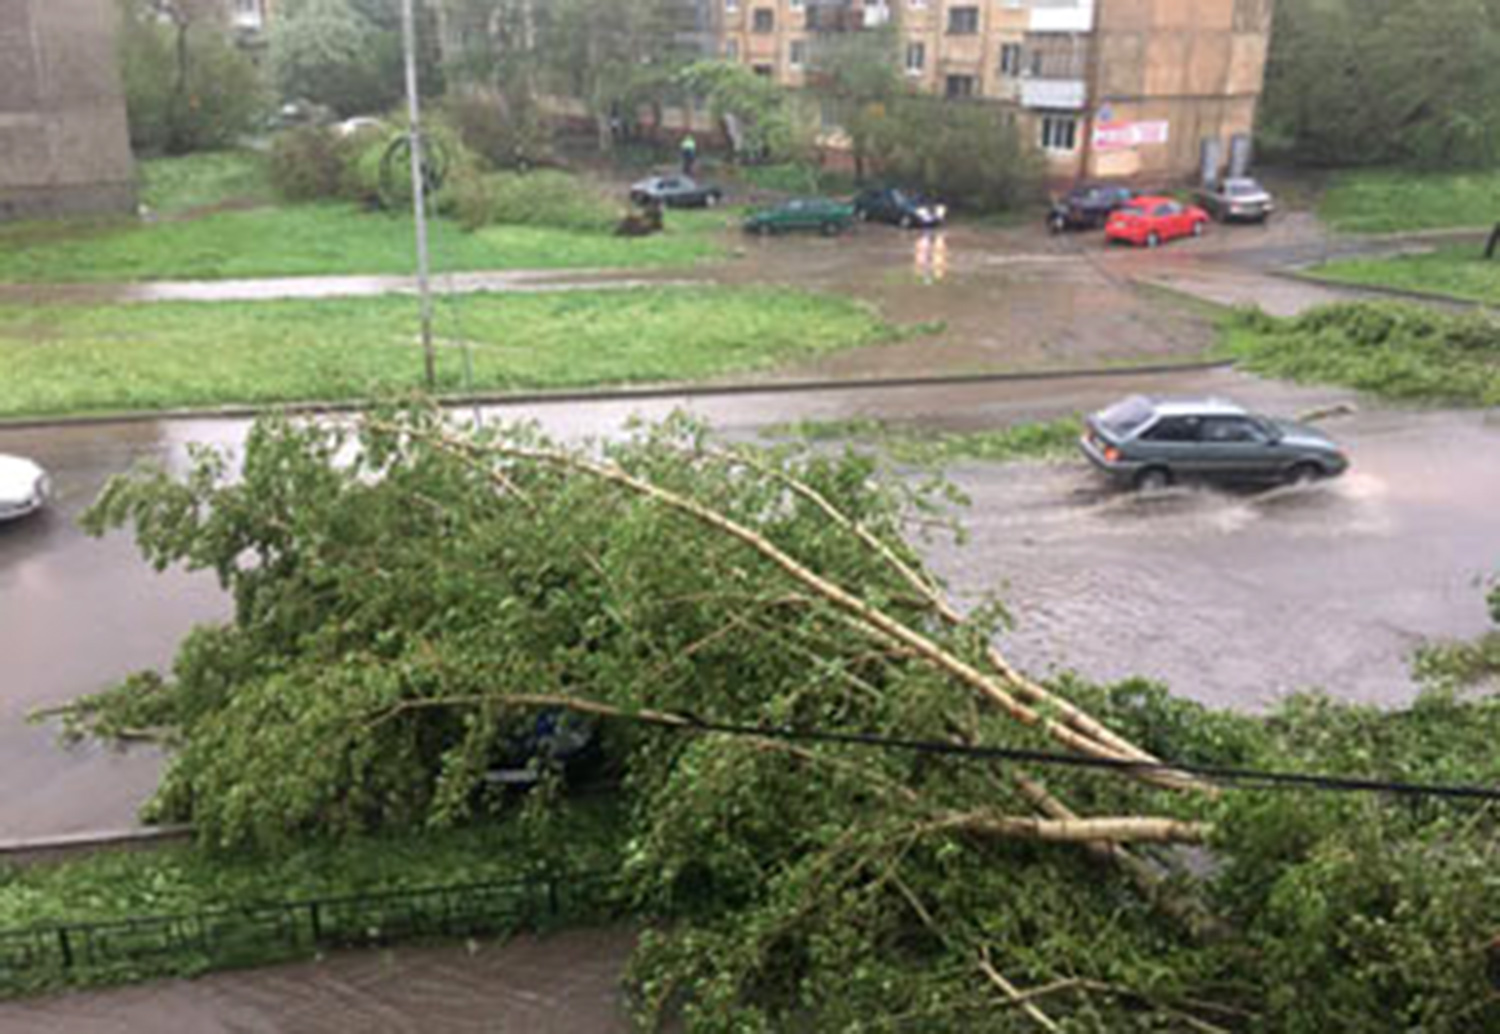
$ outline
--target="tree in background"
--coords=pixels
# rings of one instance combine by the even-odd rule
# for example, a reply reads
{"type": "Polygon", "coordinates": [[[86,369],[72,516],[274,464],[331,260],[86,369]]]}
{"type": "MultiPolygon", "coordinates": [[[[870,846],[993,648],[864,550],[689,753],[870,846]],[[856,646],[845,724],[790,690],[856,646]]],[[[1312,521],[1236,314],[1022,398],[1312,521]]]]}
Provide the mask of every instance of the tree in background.
{"type": "Polygon", "coordinates": [[[809,89],[836,118],[849,140],[856,178],[864,181],[870,155],[878,146],[878,136],[890,127],[889,108],[906,92],[899,66],[899,39],[893,26],[859,32],[839,33],[819,40],[811,52],[807,78],[809,89]]]}
{"type": "MultiPolygon", "coordinates": [[[[270,32],[270,68],[278,93],[285,100],[304,100],[323,105],[344,117],[383,111],[397,105],[405,92],[399,0],[289,0],[270,32]]],[[[420,83],[424,95],[435,96],[443,91],[435,18],[425,4],[420,6],[418,30],[420,83]]]]}
{"type": "Polygon", "coordinates": [[[893,103],[874,135],[877,162],[886,178],[913,186],[974,211],[997,211],[1015,208],[1036,196],[1045,173],[1041,156],[1018,126],[1012,114],[994,105],[951,101],[912,94],[893,103]]]}
{"type": "Polygon", "coordinates": [[[1491,165],[1500,160],[1500,0],[1283,0],[1277,10],[1261,122],[1268,148],[1302,163],[1330,165],[1402,163],[1436,168],[1491,165]]]}
{"type": "Polygon", "coordinates": [[[251,126],[261,106],[261,89],[255,69],[229,38],[224,5],[216,0],[123,0],[122,9],[121,57],[132,146],[141,151],[177,154],[226,146],[251,126]]]}
{"type": "Polygon", "coordinates": [[[682,69],[674,81],[681,92],[706,100],[714,118],[721,123],[731,121],[737,126],[733,143],[739,156],[776,161],[803,161],[813,159],[810,121],[804,117],[790,91],[743,65],[733,62],[713,60],[696,62],[682,69]]]}

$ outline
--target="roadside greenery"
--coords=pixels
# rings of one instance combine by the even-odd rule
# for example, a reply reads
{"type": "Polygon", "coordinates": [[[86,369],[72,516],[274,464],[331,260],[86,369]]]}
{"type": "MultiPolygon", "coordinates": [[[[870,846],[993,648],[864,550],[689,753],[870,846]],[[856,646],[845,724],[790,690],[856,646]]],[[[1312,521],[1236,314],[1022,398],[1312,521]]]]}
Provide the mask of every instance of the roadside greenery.
{"type": "Polygon", "coordinates": [[[1500,921],[1495,814],[1481,805],[1231,788],[1210,796],[1189,779],[1171,792],[1123,774],[985,763],[900,751],[699,732],[695,720],[1033,749],[1145,752],[1175,761],[1389,779],[1495,785],[1500,701],[1431,692],[1400,713],[1299,696],[1264,718],[1211,712],[1148,684],[1030,683],[990,648],[1006,617],[995,600],[952,615],[902,529],[947,510],[942,486],[881,479],[871,456],[720,446],[682,419],[576,452],[515,426],[470,433],[421,411],[376,414],[355,427],[262,421],[236,465],[205,451],[181,480],[157,469],[112,482],[84,522],[92,533],[131,526],[149,563],[214,571],[236,601],[233,621],[193,632],[168,675],[142,674],[74,713],[81,730],[155,730],[173,749],[155,814],[196,822],[206,851],[300,853],[308,842],[359,842],[375,830],[421,840],[491,815],[482,775],[541,706],[592,714],[605,757],[623,773],[622,871],[636,913],[653,921],[630,974],[642,1024],[653,1030],[675,1015],[689,1032],[906,1029],[947,1032],[1224,1030],[1252,1034],[1403,1030],[1458,1034],[1500,1025],[1486,946],[1500,921]],[[1192,864],[1152,843],[1207,840],[1215,865],[1192,864]],[[1025,721],[1022,697],[1050,719],[1025,721]]]}
{"type": "Polygon", "coordinates": [[[1453,642],[1430,644],[1417,652],[1414,667],[1415,676],[1426,685],[1452,691],[1500,688],[1500,581],[1492,583],[1488,598],[1490,616],[1497,628],[1470,642],[1453,642]]]}
{"type": "Polygon", "coordinates": [[[1500,305],[1500,261],[1484,260],[1480,244],[1445,246],[1428,253],[1403,255],[1385,258],[1359,258],[1336,260],[1307,271],[1313,276],[1338,282],[1411,291],[1444,296],[1492,305],[1500,305]]]}
{"type": "MultiPolygon", "coordinates": [[[[278,6],[270,28],[267,61],[270,74],[283,101],[308,102],[328,108],[340,117],[383,112],[395,106],[403,96],[404,77],[399,0],[286,0],[278,6]]],[[[416,5],[419,83],[424,96],[432,99],[441,94],[444,85],[438,43],[438,22],[433,4],[416,5]]]]}
{"type": "Polygon", "coordinates": [[[1076,454],[1081,422],[1075,418],[1017,424],[997,429],[967,432],[942,432],[875,419],[858,418],[832,421],[802,421],[769,428],[765,434],[772,438],[809,442],[838,442],[877,453],[898,463],[927,468],[939,468],[966,461],[1005,463],[1026,460],[1049,460],[1076,454]]]}
{"type": "Polygon", "coordinates": [[[1347,170],[1335,174],[1319,205],[1319,216],[1337,230],[1358,233],[1389,233],[1471,227],[1489,228],[1500,219],[1500,171],[1487,170],[1462,172],[1426,173],[1395,169],[1347,170]]]}
{"type": "Polygon", "coordinates": [[[1449,315],[1421,305],[1394,303],[1347,303],[1321,307],[1293,318],[1275,318],[1258,311],[1238,312],[1227,328],[1226,349],[1253,371],[1300,382],[1336,384],[1356,388],[1386,398],[1406,401],[1486,406],[1500,405],[1500,324],[1481,314],[1449,315]]]}
{"type": "MultiPolygon", "coordinates": [[[[164,303],[100,307],[60,306],[42,310],[0,305],[0,415],[12,416],[286,402],[370,399],[418,389],[422,378],[416,299],[393,296],[369,299],[232,303],[164,303]]],[[[466,390],[464,343],[468,345],[475,389],[496,391],[652,381],[680,381],[749,373],[843,349],[891,340],[894,331],[870,311],[846,299],[773,288],[710,288],[481,295],[439,301],[436,314],[438,390],[457,393],[466,390]]]]}
{"type": "MultiPolygon", "coordinates": [[[[144,225],[131,223],[75,224],[24,224],[0,228],[0,282],[29,283],[119,282],[180,279],[216,279],[357,274],[410,275],[415,264],[411,220],[403,215],[364,212],[347,204],[325,203],[218,213],[194,220],[144,225]]],[[[530,226],[490,226],[469,234],[456,222],[441,218],[430,224],[433,270],[438,273],[480,270],[676,267],[723,256],[723,215],[671,213],[665,233],[639,239],[530,226]]]]}
{"type": "Polygon", "coordinates": [[[148,159],[138,162],[141,180],[140,203],[157,216],[177,216],[217,206],[252,206],[269,203],[271,196],[264,157],[245,151],[219,151],[169,158],[148,159]]]}

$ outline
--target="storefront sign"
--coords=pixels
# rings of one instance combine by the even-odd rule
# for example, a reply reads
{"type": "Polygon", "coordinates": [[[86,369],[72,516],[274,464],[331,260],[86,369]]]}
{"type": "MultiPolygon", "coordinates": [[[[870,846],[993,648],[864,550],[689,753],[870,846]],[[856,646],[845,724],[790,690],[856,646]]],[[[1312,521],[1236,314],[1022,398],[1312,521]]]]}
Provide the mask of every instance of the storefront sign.
{"type": "Polygon", "coordinates": [[[1169,142],[1169,121],[1154,121],[1150,122],[1101,122],[1094,127],[1094,148],[1098,151],[1127,150],[1146,145],[1160,145],[1169,142]]]}

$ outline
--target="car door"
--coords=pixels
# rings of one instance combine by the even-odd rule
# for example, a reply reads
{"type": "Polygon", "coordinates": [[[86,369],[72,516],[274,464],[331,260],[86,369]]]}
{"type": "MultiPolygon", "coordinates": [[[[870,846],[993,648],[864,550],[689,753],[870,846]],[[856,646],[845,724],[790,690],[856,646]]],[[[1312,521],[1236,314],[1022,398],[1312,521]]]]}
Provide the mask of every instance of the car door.
{"type": "Polygon", "coordinates": [[[1158,225],[1157,230],[1162,240],[1170,240],[1184,235],[1188,231],[1185,225],[1185,216],[1183,208],[1175,202],[1167,202],[1158,206],[1156,210],[1158,225]]]}
{"type": "Polygon", "coordinates": [[[1144,466],[1164,466],[1176,477],[1192,477],[1202,474],[1203,460],[1201,442],[1201,418],[1190,415],[1163,417],[1140,435],[1131,458],[1144,466]]]}
{"type": "Polygon", "coordinates": [[[1276,464],[1270,440],[1264,428],[1252,419],[1242,416],[1215,416],[1204,418],[1202,431],[1203,473],[1207,476],[1229,481],[1261,480],[1268,476],[1276,464]]]}

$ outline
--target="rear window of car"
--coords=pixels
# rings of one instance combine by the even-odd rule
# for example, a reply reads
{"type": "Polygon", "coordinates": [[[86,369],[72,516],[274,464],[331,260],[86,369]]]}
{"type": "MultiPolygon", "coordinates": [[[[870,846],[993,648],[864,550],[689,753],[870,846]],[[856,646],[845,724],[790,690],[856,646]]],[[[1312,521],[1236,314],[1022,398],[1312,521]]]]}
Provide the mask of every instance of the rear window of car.
{"type": "Polygon", "coordinates": [[[1134,432],[1153,418],[1155,411],[1150,401],[1142,397],[1133,397],[1115,404],[1100,412],[1095,419],[1097,424],[1106,431],[1118,437],[1124,437],[1134,432]]]}

